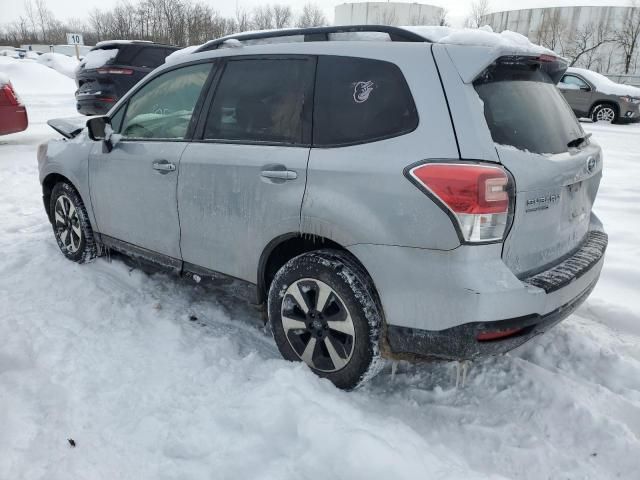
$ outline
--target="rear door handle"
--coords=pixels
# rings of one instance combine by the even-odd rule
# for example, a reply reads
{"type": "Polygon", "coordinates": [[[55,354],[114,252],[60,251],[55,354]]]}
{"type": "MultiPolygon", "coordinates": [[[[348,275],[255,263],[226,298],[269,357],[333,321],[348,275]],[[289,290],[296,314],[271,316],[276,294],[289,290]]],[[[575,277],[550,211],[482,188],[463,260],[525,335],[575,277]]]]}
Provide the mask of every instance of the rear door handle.
{"type": "Polygon", "coordinates": [[[289,170],[264,170],[260,173],[263,178],[283,180],[293,180],[297,179],[297,172],[289,170]]]}
{"type": "Polygon", "coordinates": [[[166,160],[161,160],[159,161],[155,161],[152,165],[154,170],[161,171],[159,172],[166,173],[171,172],[176,170],[176,168],[175,164],[171,163],[166,160]]]}

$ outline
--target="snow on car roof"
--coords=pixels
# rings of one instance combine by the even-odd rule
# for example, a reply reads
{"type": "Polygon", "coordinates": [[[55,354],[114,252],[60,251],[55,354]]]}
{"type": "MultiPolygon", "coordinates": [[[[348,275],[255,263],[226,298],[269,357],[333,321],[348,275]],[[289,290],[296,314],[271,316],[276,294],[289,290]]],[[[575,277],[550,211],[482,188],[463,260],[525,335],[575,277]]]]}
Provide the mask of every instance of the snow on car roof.
{"type": "Polygon", "coordinates": [[[2,86],[9,83],[10,79],[9,80],[9,76],[2,72],[0,72],[0,86],[2,86]]]}
{"type": "Polygon", "coordinates": [[[99,42],[95,45],[95,49],[96,48],[112,45],[118,45],[138,43],[150,43],[148,44],[154,43],[154,42],[146,40],[129,40],[123,39],[125,40],[108,40],[99,42]]]}
{"type": "Polygon", "coordinates": [[[119,51],[116,47],[115,48],[106,50],[102,49],[95,49],[88,52],[85,56],[82,61],[78,66],[78,68],[92,69],[101,67],[107,63],[110,60],[116,57],[119,51]]]}
{"type": "Polygon", "coordinates": [[[595,86],[596,90],[604,94],[617,95],[628,95],[640,98],[640,88],[629,85],[620,84],[613,81],[601,74],[591,70],[573,67],[569,67],[566,73],[575,73],[582,76],[595,86]]]}
{"type": "Polygon", "coordinates": [[[478,29],[460,28],[456,28],[441,26],[406,26],[401,28],[417,34],[436,43],[440,43],[454,45],[463,45],[493,47],[506,49],[520,53],[527,53],[536,55],[545,54],[555,55],[555,53],[539,45],[534,44],[526,37],[516,32],[506,30],[500,33],[496,33],[489,26],[485,26],[478,29]]]}

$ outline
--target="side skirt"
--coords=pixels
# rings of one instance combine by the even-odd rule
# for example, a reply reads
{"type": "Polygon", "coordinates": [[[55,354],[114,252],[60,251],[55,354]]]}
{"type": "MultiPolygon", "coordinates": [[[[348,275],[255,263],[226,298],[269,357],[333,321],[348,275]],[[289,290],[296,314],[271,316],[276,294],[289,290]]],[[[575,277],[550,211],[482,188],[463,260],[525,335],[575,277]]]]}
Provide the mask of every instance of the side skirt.
{"type": "Polygon", "coordinates": [[[208,269],[131,244],[109,236],[95,232],[95,237],[101,248],[107,253],[112,250],[122,254],[134,262],[136,267],[146,271],[169,273],[184,278],[188,278],[195,283],[222,289],[231,296],[245,300],[250,304],[260,308],[257,285],[213,270],[208,269]]]}

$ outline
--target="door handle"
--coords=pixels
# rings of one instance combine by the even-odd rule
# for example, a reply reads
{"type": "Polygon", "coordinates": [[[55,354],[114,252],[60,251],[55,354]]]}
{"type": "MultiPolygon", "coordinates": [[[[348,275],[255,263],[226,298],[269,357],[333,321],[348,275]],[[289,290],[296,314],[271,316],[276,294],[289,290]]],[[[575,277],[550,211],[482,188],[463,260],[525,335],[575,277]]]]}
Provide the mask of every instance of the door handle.
{"type": "Polygon", "coordinates": [[[297,172],[289,170],[264,170],[260,172],[263,178],[283,180],[293,180],[297,179],[297,172]]]}
{"type": "Polygon", "coordinates": [[[176,170],[176,165],[165,160],[160,160],[162,161],[157,161],[152,164],[153,169],[161,172],[162,173],[166,173],[171,172],[176,170]]]}

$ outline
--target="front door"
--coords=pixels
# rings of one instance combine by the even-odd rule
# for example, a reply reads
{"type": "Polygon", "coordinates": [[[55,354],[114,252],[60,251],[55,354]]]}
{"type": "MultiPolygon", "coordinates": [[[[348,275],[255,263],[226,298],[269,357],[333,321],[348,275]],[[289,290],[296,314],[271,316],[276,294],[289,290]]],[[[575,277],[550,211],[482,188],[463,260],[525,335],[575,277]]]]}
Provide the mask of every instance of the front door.
{"type": "Polygon", "coordinates": [[[100,233],[143,249],[180,261],[180,235],[176,191],[181,157],[186,147],[193,112],[211,68],[211,63],[201,63],[171,70],[157,76],[136,91],[124,105],[112,116],[111,123],[115,133],[112,152],[107,152],[100,141],[94,145],[89,161],[89,177],[91,198],[98,229],[100,233]]]}
{"type": "Polygon", "coordinates": [[[266,245],[277,236],[300,232],[300,210],[305,187],[307,163],[310,149],[310,124],[315,58],[302,56],[257,57],[228,59],[210,104],[208,114],[200,126],[199,138],[189,144],[182,157],[178,188],[178,200],[181,228],[181,247],[183,261],[256,283],[259,258],[266,245]]]}

